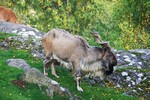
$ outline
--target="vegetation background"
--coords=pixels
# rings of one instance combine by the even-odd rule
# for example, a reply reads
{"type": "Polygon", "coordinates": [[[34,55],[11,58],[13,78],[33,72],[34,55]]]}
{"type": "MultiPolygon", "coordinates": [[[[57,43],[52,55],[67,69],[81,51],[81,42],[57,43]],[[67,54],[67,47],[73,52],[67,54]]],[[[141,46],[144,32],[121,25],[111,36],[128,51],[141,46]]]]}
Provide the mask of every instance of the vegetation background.
{"type": "MultiPolygon", "coordinates": [[[[150,48],[150,1],[148,0],[2,0],[1,4],[0,5],[3,5],[13,10],[17,15],[22,23],[24,23],[36,28],[44,32],[46,32],[52,29],[53,28],[61,28],[66,30],[70,32],[71,33],[81,35],[87,40],[93,41],[90,34],[91,31],[96,31],[100,32],[100,33],[104,39],[105,40],[110,41],[110,42],[112,46],[113,47],[117,49],[125,49],[125,50],[141,48],[150,48]]],[[[91,44],[93,43],[92,41],[91,44]]]]}
{"type": "MultiPolygon", "coordinates": [[[[125,50],[142,48],[146,49],[150,49],[150,0],[1,0],[0,5],[7,7],[13,10],[17,15],[17,16],[22,23],[36,28],[41,31],[46,32],[54,28],[61,28],[66,30],[71,33],[81,35],[91,44],[95,44],[93,39],[90,34],[91,31],[98,31],[105,41],[110,41],[112,47],[116,49],[123,49],[125,50]]],[[[44,99],[45,100],[49,100],[45,93],[41,93],[38,86],[33,84],[27,84],[27,88],[23,89],[16,86],[11,83],[11,81],[16,79],[22,74],[22,70],[20,70],[10,67],[6,64],[6,60],[10,58],[21,58],[26,60],[31,66],[35,66],[42,71],[43,64],[41,59],[33,58],[27,51],[23,50],[18,50],[14,49],[5,51],[0,48],[0,72],[1,70],[0,77],[0,88],[1,86],[0,95],[0,100],[40,100],[44,99]]],[[[82,84],[84,89],[89,90],[82,93],[76,91],[75,83],[69,72],[66,70],[57,68],[56,70],[62,74],[63,78],[56,79],[51,76],[54,80],[58,81],[61,85],[70,89],[70,91],[86,100],[137,100],[138,98],[127,96],[121,93],[127,89],[109,88],[101,86],[92,86],[87,83],[83,81],[82,84]]],[[[2,41],[8,36],[2,32],[0,35],[0,41],[2,41]]],[[[53,100],[58,100],[64,97],[55,96],[53,100]]],[[[66,100],[65,96],[63,100],[66,100]]]]}

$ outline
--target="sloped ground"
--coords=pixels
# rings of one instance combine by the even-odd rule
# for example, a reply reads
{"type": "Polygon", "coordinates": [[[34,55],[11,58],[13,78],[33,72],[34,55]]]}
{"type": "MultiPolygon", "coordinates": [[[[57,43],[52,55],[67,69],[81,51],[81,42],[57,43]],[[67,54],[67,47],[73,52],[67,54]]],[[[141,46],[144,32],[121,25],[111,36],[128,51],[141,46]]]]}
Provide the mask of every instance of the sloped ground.
{"type": "MultiPolygon", "coordinates": [[[[3,100],[8,100],[12,99],[17,100],[49,100],[49,98],[45,90],[45,87],[41,86],[41,89],[38,85],[32,84],[28,84],[30,83],[25,82],[25,87],[19,87],[21,86],[17,84],[13,84],[13,81],[16,80],[20,80],[20,77],[24,71],[17,68],[11,67],[7,65],[6,61],[11,58],[16,59],[22,59],[26,61],[27,61],[28,64],[29,65],[40,70],[42,73],[42,68],[43,64],[41,59],[36,58],[31,55],[30,54],[28,51],[24,50],[18,50],[11,48],[8,49],[4,48],[2,49],[1,47],[0,52],[1,57],[0,62],[1,62],[0,66],[1,68],[0,79],[0,88],[1,86],[0,95],[0,99],[3,100]]],[[[89,100],[89,99],[93,100],[108,99],[123,100],[121,99],[128,100],[136,100],[136,98],[130,97],[123,95],[122,96],[122,92],[114,90],[115,89],[104,87],[106,86],[94,85],[93,86],[88,83],[84,81],[83,81],[81,85],[85,90],[86,91],[82,93],[77,91],[76,88],[76,84],[73,78],[68,70],[60,67],[58,67],[57,70],[58,74],[59,72],[60,77],[61,78],[57,79],[49,74],[51,78],[55,80],[61,85],[66,88],[67,88],[74,94],[75,94],[80,97],[84,100],[89,100]]],[[[68,100],[69,98],[65,96],[61,95],[55,94],[53,98],[53,100],[68,100]]],[[[26,65],[27,65],[27,64],[23,64],[26,65]]]]}
{"type": "MultiPolygon", "coordinates": [[[[116,70],[114,74],[107,78],[104,83],[101,82],[99,78],[85,78],[85,79],[82,84],[84,89],[85,87],[85,92],[83,93],[76,91],[76,85],[73,79],[68,70],[58,67],[56,72],[60,73],[61,78],[57,79],[51,76],[54,80],[58,81],[61,85],[69,89],[71,92],[81,96],[82,99],[94,99],[92,100],[99,99],[110,99],[121,100],[121,97],[123,100],[128,99],[135,99],[133,98],[128,97],[125,95],[130,95],[137,96],[143,98],[149,98],[150,87],[150,72],[149,74],[150,68],[149,64],[150,60],[150,50],[137,50],[125,51],[121,51],[113,50],[116,54],[118,62],[118,66],[115,67],[116,70]],[[113,88],[115,89],[109,89],[111,88],[109,87],[113,88]]],[[[19,58],[21,57],[26,60],[30,62],[31,66],[35,67],[41,70],[42,72],[42,60],[44,57],[43,49],[41,45],[41,39],[42,33],[40,35],[36,29],[36,31],[32,28],[27,27],[27,29],[26,30],[26,26],[12,25],[13,26],[12,28],[10,23],[0,23],[0,29],[2,32],[15,33],[14,35],[10,35],[5,33],[1,33],[0,44],[2,57],[5,56],[5,61],[3,58],[3,63],[6,67],[6,65],[4,62],[8,59],[13,58],[19,58]],[[27,51],[28,52],[33,55],[28,58],[30,56],[26,56],[27,51]],[[18,53],[17,51],[19,50],[23,50],[23,53],[18,53]],[[9,25],[10,27],[4,27],[4,25],[9,25]],[[6,52],[2,51],[6,49],[6,52]],[[9,56],[13,54],[13,56],[9,56]]],[[[17,77],[13,77],[14,80],[17,77]]],[[[11,81],[10,80],[6,82],[6,83],[11,81]]],[[[3,66],[2,63],[1,66],[3,66]]]]}

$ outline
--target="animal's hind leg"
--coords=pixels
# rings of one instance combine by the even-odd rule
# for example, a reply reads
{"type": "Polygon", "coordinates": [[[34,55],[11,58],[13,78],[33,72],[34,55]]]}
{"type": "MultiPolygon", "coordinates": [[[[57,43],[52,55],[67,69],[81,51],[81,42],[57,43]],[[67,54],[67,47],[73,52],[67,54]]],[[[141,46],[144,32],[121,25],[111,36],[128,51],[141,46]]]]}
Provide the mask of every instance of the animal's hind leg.
{"type": "Polygon", "coordinates": [[[46,57],[44,61],[44,67],[43,65],[44,71],[44,75],[48,76],[47,69],[48,71],[48,65],[49,65],[53,62],[51,60],[52,54],[50,52],[46,52],[46,57]]]}
{"type": "Polygon", "coordinates": [[[53,74],[56,78],[60,78],[59,77],[56,73],[55,67],[53,62],[51,65],[52,76],[53,74]]]}
{"type": "Polygon", "coordinates": [[[48,73],[46,72],[48,65],[52,64],[51,63],[52,53],[52,42],[48,40],[48,38],[47,37],[43,37],[42,42],[46,56],[45,58],[46,58],[44,61],[44,67],[43,65],[44,69],[44,75],[48,75],[48,73]]]}
{"type": "Polygon", "coordinates": [[[47,69],[48,71],[48,65],[50,65],[51,60],[46,58],[44,61],[44,67],[43,65],[44,71],[44,75],[48,76],[47,69]]]}

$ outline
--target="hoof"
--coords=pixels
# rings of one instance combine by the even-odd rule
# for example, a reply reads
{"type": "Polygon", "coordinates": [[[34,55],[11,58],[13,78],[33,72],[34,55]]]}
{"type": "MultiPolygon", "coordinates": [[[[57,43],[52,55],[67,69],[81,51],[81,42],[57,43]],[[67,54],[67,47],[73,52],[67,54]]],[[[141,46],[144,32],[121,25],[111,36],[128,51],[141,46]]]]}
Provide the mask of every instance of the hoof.
{"type": "Polygon", "coordinates": [[[61,76],[55,75],[56,78],[59,78],[61,76]]]}
{"type": "Polygon", "coordinates": [[[45,76],[48,76],[48,73],[44,73],[45,76]]]}
{"type": "Polygon", "coordinates": [[[77,90],[81,92],[83,92],[83,89],[81,87],[77,87],[77,90]]]}
{"type": "Polygon", "coordinates": [[[57,78],[59,78],[59,76],[55,74],[51,74],[57,78]]]}

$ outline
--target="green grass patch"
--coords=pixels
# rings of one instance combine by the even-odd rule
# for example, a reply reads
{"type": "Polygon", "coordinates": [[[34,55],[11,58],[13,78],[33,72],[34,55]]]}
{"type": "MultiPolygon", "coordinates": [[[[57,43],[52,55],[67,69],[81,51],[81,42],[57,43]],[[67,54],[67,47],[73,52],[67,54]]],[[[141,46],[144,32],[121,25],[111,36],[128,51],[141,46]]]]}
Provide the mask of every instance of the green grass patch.
{"type": "Polygon", "coordinates": [[[18,35],[11,33],[13,34],[4,33],[0,32],[0,41],[2,41],[11,36],[16,36],[18,35]]]}
{"type": "Polygon", "coordinates": [[[53,77],[49,71],[49,77],[50,77],[58,82],[64,87],[68,88],[72,93],[78,95],[76,96],[80,96],[82,100],[137,100],[137,98],[133,97],[131,97],[123,95],[121,91],[118,91],[112,88],[109,88],[104,86],[96,85],[92,85],[88,83],[83,80],[82,79],[81,86],[84,90],[84,92],[81,92],[77,91],[76,87],[76,83],[70,72],[66,69],[61,67],[57,67],[56,69],[57,73],[60,77],[61,78],[55,78],[54,75],[53,77]]]}
{"type": "MultiPolygon", "coordinates": [[[[14,58],[14,59],[18,58],[19,59],[23,59],[31,66],[37,68],[42,72],[43,72],[43,61],[40,59],[34,57],[28,52],[30,51],[24,50],[8,49],[4,51],[1,47],[0,49],[0,93],[0,100],[47,100],[51,99],[47,96],[46,97],[45,89],[40,90],[38,86],[34,84],[28,84],[27,82],[26,88],[22,88],[16,85],[12,84],[12,81],[18,79],[23,72],[23,70],[17,68],[11,67],[6,64],[6,60],[9,59],[14,58]]],[[[49,70],[49,77],[59,82],[60,84],[61,85],[66,88],[70,90],[69,91],[78,96],[81,97],[82,100],[137,100],[137,98],[129,96],[122,95],[122,92],[120,91],[115,90],[115,89],[102,86],[98,85],[95,85],[93,86],[88,83],[84,81],[81,82],[81,86],[84,90],[84,92],[78,92],[76,88],[76,83],[70,72],[66,69],[61,67],[56,67],[57,74],[61,77],[58,79],[52,76],[51,77],[51,73],[49,70]]],[[[67,97],[56,94],[55,96],[54,94],[53,100],[65,100],[69,99],[67,97]]],[[[0,36],[0,40],[3,40],[8,36],[10,35],[6,34],[2,34],[5,36],[0,36]]]]}
{"type": "MultiPolygon", "coordinates": [[[[37,85],[33,85],[29,84],[28,83],[27,88],[22,88],[17,86],[13,84],[12,83],[13,80],[19,79],[20,76],[23,72],[23,70],[17,68],[11,67],[6,64],[6,60],[10,58],[19,58],[24,59],[30,63],[33,63],[30,61],[31,57],[26,51],[20,50],[10,50],[4,51],[0,49],[0,73],[1,71],[0,76],[0,100],[40,100],[45,99],[43,100],[48,100],[48,98],[45,93],[42,93],[37,85]]],[[[34,60],[33,57],[32,60],[34,60]]]]}

